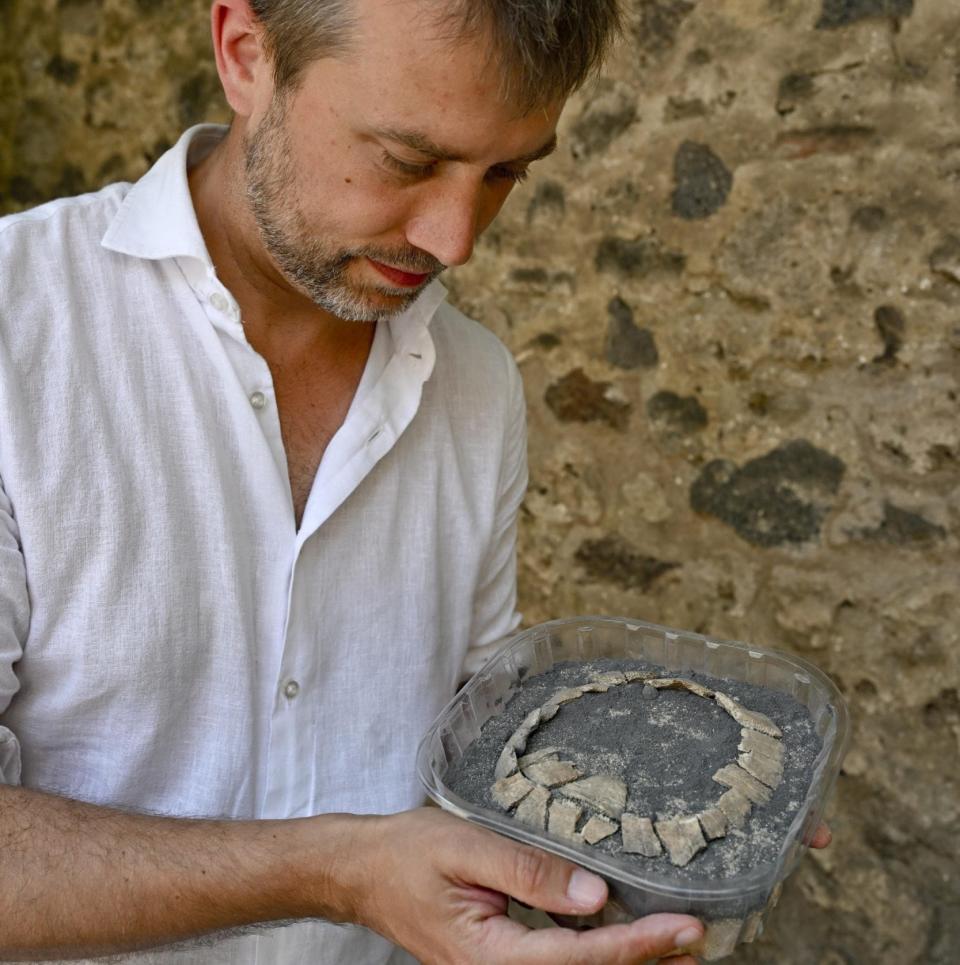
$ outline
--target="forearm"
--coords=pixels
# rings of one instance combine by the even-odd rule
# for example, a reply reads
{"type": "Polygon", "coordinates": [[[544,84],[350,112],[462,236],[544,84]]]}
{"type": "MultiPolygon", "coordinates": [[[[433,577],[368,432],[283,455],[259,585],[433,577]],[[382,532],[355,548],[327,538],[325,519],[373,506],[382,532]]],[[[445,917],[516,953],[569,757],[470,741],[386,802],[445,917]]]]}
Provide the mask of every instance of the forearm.
{"type": "Polygon", "coordinates": [[[0,960],[82,957],[156,946],[255,923],[306,917],[350,920],[363,868],[363,849],[357,845],[376,820],[342,815],[287,821],[214,821],[151,817],[84,804],[20,788],[0,787],[0,960]]]}

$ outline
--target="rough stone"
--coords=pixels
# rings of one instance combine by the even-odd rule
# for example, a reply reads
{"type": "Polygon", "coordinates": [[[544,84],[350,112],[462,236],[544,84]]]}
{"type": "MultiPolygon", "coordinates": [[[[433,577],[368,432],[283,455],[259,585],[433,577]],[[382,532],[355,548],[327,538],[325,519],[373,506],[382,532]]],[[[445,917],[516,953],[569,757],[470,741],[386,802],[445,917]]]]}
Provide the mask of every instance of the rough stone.
{"type": "Polygon", "coordinates": [[[653,334],[647,329],[638,327],[634,320],[633,312],[629,305],[618,296],[611,300],[608,307],[608,324],[605,353],[607,361],[612,365],[625,370],[633,370],[639,368],[653,368],[659,363],[659,355],[653,334]]]}
{"type": "Polygon", "coordinates": [[[628,853],[637,854],[647,857],[657,857],[662,851],[662,846],[654,830],[653,823],[650,818],[636,815],[629,813],[624,813],[621,818],[622,850],[628,853]]]}
{"type": "Polygon", "coordinates": [[[675,156],[674,165],[675,188],[672,197],[672,207],[674,214],[689,221],[707,218],[716,213],[726,202],[733,185],[733,176],[721,160],[708,145],[685,140],[680,146],[675,156]]]}
{"type": "Polygon", "coordinates": [[[696,817],[675,817],[655,822],[655,829],[668,853],[673,864],[682,867],[689,863],[708,844],[703,836],[700,825],[696,817]]]}
{"type": "Polygon", "coordinates": [[[606,775],[593,775],[560,787],[558,791],[566,797],[581,801],[592,809],[600,811],[613,818],[620,818],[626,805],[627,791],[626,785],[620,779],[606,775]]]}
{"type": "Polygon", "coordinates": [[[508,777],[500,779],[493,785],[492,794],[494,801],[506,810],[510,810],[527,796],[534,788],[534,783],[522,774],[518,772],[508,777]]]}
{"type": "Polygon", "coordinates": [[[763,805],[769,802],[771,793],[770,789],[744,770],[739,765],[731,764],[719,769],[713,776],[713,780],[722,785],[738,791],[751,801],[757,804],[763,805]]]}
{"type": "Polygon", "coordinates": [[[624,430],[628,425],[631,408],[630,403],[610,396],[611,383],[593,381],[578,367],[547,388],[545,402],[561,422],[603,422],[616,430],[624,430]]]}
{"type": "Polygon", "coordinates": [[[767,547],[811,541],[819,536],[821,525],[830,503],[822,498],[836,495],[846,466],[839,458],[816,447],[805,440],[797,440],[781,446],[766,455],[749,461],[740,469],[727,460],[714,460],[707,464],[691,488],[690,505],[697,512],[714,516],[733,527],[742,538],[755,545],[767,547]]]}
{"type": "Polygon", "coordinates": [[[555,797],[550,801],[547,828],[550,833],[571,841],[576,841],[578,837],[576,829],[582,813],[582,807],[574,802],[555,797]]]}
{"type": "Polygon", "coordinates": [[[779,727],[767,716],[759,712],[750,710],[744,707],[737,701],[725,694],[716,691],[714,698],[718,704],[732,716],[743,727],[752,729],[774,738],[782,738],[782,733],[779,727]]]}
{"type": "Polygon", "coordinates": [[[588,577],[595,580],[614,583],[626,589],[646,590],[662,575],[676,568],[678,564],[648,556],[638,552],[628,543],[619,536],[612,534],[598,540],[586,540],[575,553],[575,560],[582,565],[588,577]]]}
{"type": "Polygon", "coordinates": [[[592,845],[616,833],[619,829],[619,824],[601,816],[595,815],[589,819],[583,828],[581,833],[584,841],[592,845]]]}
{"type": "Polygon", "coordinates": [[[582,158],[605,151],[615,139],[625,132],[637,119],[636,94],[623,84],[607,84],[600,87],[588,102],[579,116],[574,122],[571,129],[572,151],[575,157],[582,158]]]}
{"type": "Polygon", "coordinates": [[[550,790],[536,785],[522,800],[515,811],[515,820],[535,830],[546,830],[547,810],[551,797],[550,790]]]}

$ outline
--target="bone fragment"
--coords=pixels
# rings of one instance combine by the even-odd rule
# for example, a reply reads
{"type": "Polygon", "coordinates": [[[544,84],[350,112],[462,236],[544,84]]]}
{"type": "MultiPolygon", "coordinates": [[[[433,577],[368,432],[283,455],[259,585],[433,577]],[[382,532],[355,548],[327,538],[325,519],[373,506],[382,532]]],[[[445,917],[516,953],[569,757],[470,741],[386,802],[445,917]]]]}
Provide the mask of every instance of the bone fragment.
{"type": "Polygon", "coordinates": [[[515,749],[518,754],[522,754],[525,749],[528,738],[539,725],[541,721],[541,708],[536,708],[527,715],[527,716],[514,732],[508,740],[507,744],[515,749]]]}
{"type": "Polygon", "coordinates": [[[722,811],[728,822],[728,830],[742,828],[746,822],[751,810],[751,801],[738,790],[734,788],[722,794],[717,802],[718,809],[722,811]]]}
{"type": "Polygon", "coordinates": [[[783,777],[783,765],[769,758],[761,756],[752,752],[742,753],[738,756],[739,765],[752,776],[771,789],[778,787],[783,777]]]}
{"type": "Polygon", "coordinates": [[[659,678],[655,677],[648,680],[647,684],[657,689],[686,689],[684,681],[678,678],[669,677],[665,678],[659,678]]]}
{"type": "Polygon", "coordinates": [[[662,847],[653,827],[653,822],[648,818],[628,813],[624,813],[621,818],[622,850],[627,853],[639,854],[646,857],[657,857],[662,851],[662,847]]]}
{"type": "Polygon", "coordinates": [[[656,672],[652,671],[634,670],[626,670],[624,673],[626,680],[629,683],[648,680],[657,677],[656,672]]]}
{"type": "Polygon", "coordinates": [[[558,791],[565,796],[580,800],[595,810],[601,811],[611,817],[619,818],[625,808],[627,796],[627,788],[623,781],[609,775],[594,775],[562,786],[558,791]]]}
{"type": "Polygon", "coordinates": [[[524,774],[536,784],[551,788],[572,782],[583,775],[571,762],[555,760],[542,760],[523,769],[524,774]]]}
{"type": "Polygon", "coordinates": [[[697,952],[705,961],[710,962],[719,960],[733,954],[737,946],[743,924],[743,919],[715,919],[708,922],[701,949],[697,952]]]}
{"type": "Polygon", "coordinates": [[[759,712],[749,710],[727,695],[716,691],[715,699],[741,726],[755,730],[772,737],[782,737],[782,732],[770,718],[759,712]]]}
{"type": "Polygon", "coordinates": [[[540,711],[540,719],[539,723],[542,724],[547,722],[555,717],[559,710],[559,704],[548,702],[541,706],[540,711]]]}
{"type": "Polygon", "coordinates": [[[738,749],[745,753],[751,752],[759,756],[763,756],[771,759],[778,763],[782,763],[784,756],[784,745],[782,741],[749,728],[742,728],[741,733],[741,738],[738,749]]]}
{"type": "Polygon", "coordinates": [[[695,681],[687,679],[682,679],[681,681],[685,688],[696,695],[706,698],[712,698],[716,692],[695,681]]]}
{"type": "Polygon", "coordinates": [[[548,832],[571,841],[578,840],[576,826],[582,813],[582,808],[574,802],[555,798],[550,803],[548,819],[548,832]]]}
{"type": "Polygon", "coordinates": [[[718,807],[710,807],[697,815],[705,836],[709,840],[714,840],[725,836],[728,826],[728,821],[723,811],[718,807]]]}
{"type": "Polygon", "coordinates": [[[521,769],[525,768],[533,764],[546,759],[557,759],[561,749],[554,747],[546,747],[520,757],[518,762],[521,769]]]}
{"type": "Polygon", "coordinates": [[[696,817],[676,817],[656,822],[655,830],[669,853],[670,859],[675,866],[682,867],[689,863],[696,854],[708,846],[696,817]]]}
{"type": "Polygon", "coordinates": [[[619,828],[618,823],[601,816],[593,816],[586,824],[581,833],[584,841],[589,844],[594,844],[614,834],[619,828]]]}
{"type": "Polygon", "coordinates": [[[515,817],[517,821],[535,830],[544,830],[546,826],[548,803],[550,799],[550,790],[538,786],[533,789],[520,803],[515,812],[515,817]]]}
{"type": "Polygon", "coordinates": [[[608,671],[591,674],[591,680],[596,683],[605,684],[609,686],[614,686],[626,683],[626,677],[624,673],[619,671],[608,671]]]}
{"type": "Polygon", "coordinates": [[[576,688],[582,693],[602,693],[607,692],[610,688],[610,684],[595,682],[583,684],[576,688]]]}
{"type": "Polygon", "coordinates": [[[771,790],[736,764],[729,764],[717,771],[713,776],[713,780],[722,785],[739,790],[742,794],[754,803],[765,805],[770,801],[771,790]]]}
{"type": "Polygon", "coordinates": [[[499,757],[494,772],[494,777],[498,780],[509,776],[517,771],[518,763],[516,751],[509,742],[504,748],[499,757]]]}
{"type": "Polygon", "coordinates": [[[534,783],[518,771],[510,776],[499,780],[492,787],[492,797],[497,803],[506,810],[510,810],[516,805],[534,789],[534,783]]]}
{"type": "Polygon", "coordinates": [[[583,691],[578,687],[574,688],[565,688],[558,691],[551,696],[544,706],[559,706],[565,703],[578,699],[583,696],[583,691]]]}

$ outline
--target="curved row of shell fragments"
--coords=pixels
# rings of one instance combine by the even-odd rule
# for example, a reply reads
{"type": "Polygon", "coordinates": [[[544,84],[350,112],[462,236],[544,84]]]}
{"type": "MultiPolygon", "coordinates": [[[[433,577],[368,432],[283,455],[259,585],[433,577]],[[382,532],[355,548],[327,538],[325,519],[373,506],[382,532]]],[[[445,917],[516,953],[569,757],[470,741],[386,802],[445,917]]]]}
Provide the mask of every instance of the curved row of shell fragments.
{"type": "Polygon", "coordinates": [[[507,740],[495,768],[492,797],[505,811],[513,811],[516,820],[539,831],[545,830],[565,840],[592,845],[621,831],[622,851],[651,858],[660,855],[665,847],[674,866],[685,866],[712,841],[745,824],[754,804],[764,806],[782,780],[784,753],[781,730],[764,714],[745,708],[732,697],[681,677],[659,677],[652,671],[628,670],[596,673],[588,683],[558,690],[541,706],[531,711],[507,740]],[[572,762],[561,759],[561,749],[550,747],[525,755],[530,736],[543,724],[553,719],[564,705],[589,693],[607,692],[611,687],[637,683],[658,690],[679,689],[716,702],[741,726],[738,761],[719,768],[712,780],[727,788],[711,806],[698,813],[656,819],[626,812],[627,786],[618,777],[600,774],[584,776],[572,762]],[[592,815],[578,831],[585,806],[592,815]]]}

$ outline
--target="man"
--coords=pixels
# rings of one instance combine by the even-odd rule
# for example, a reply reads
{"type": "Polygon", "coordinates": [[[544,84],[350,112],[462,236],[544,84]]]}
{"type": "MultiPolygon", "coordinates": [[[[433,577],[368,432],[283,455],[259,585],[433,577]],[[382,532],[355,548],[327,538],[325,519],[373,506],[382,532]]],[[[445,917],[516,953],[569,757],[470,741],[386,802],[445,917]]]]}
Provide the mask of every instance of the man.
{"type": "Polygon", "coordinates": [[[633,963],[697,942],[703,929],[687,916],[664,915],[580,935],[560,929],[530,932],[505,917],[506,894],[554,913],[592,913],[606,900],[602,881],[568,864],[418,805],[413,763],[416,741],[462,679],[515,627],[515,518],[525,488],[524,417],[520,379],[507,353],[493,337],[446,305],[435,275],[463,261],[531,162],[552,150],[562,101],[596,64],[618,20],[615,0],[517,4],[414,0],[215,0],[211,15],[217,67],[236,120],[229,129],[193,128],[140,182],[50,204],[0,223],[0,842],[0,959],[61,959],[139,951],[155,963],[377,963],[407,960],[394,942],[423,962],[633,963]]]}

